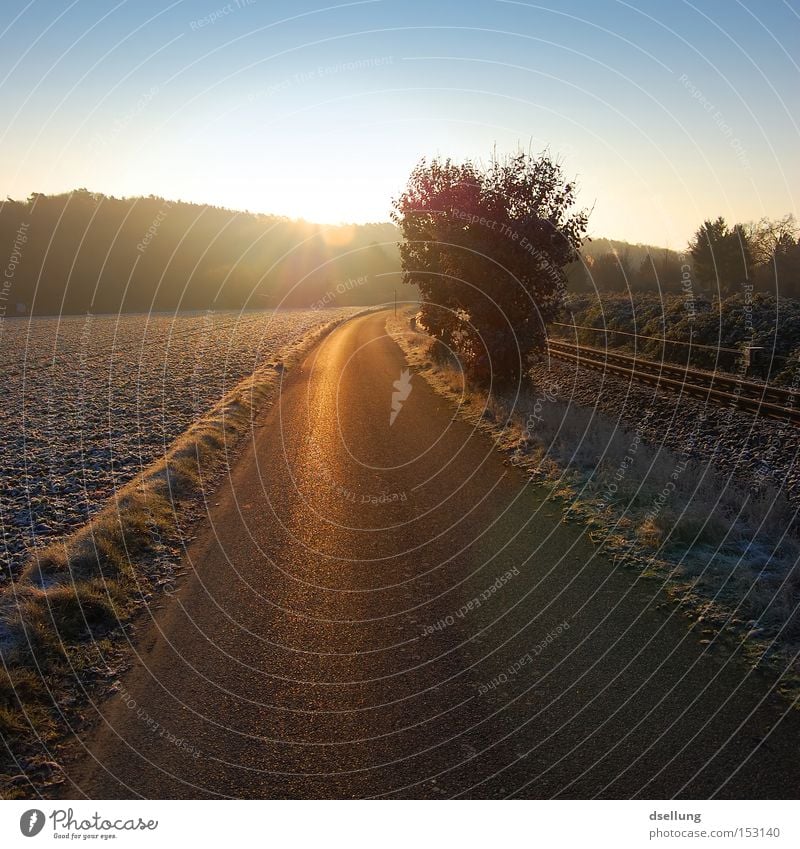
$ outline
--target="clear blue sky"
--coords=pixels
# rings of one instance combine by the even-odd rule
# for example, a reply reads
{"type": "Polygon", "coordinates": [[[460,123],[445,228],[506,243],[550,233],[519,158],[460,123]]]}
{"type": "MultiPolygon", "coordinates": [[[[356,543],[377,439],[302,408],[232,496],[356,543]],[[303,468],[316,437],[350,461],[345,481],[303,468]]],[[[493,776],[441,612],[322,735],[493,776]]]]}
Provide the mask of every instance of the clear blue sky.
{"type": "Polygon", "coordinates": [[[538,4],[528,2],[384,0],[327,5],[323,2],[248,0],[88,2],[3,0],[0,27],[0,78],[2,87],[3,193],[15,197],[82,187],[117,195],[154,194],[329,222],[384,220],[413,163],[422,155],[487,158],[492,151],[549,147],[580,182],[582,202],[593,207],[592,234],[681,247],[701,219],[720,213],[735,222],[796,212],[800,172],[800,2],[776,0],[670,2],[579,0],[538,4]]]}

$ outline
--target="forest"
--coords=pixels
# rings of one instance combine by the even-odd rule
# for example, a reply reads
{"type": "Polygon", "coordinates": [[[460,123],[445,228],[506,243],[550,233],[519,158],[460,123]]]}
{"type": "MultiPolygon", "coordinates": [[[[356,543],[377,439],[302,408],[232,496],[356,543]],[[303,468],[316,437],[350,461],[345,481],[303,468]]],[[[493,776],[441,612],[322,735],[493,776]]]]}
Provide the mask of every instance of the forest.
{"type": "Polygon", "coordinates": [[[800,298],[800,232],[793,216],[789,214],[779,219],[763,218],[756,222],[738,223],[730,227],[723,217],[705,221],[698,227],[688,245],[680,251],[599,239],[584,245],[582,250],[583,262],[574,264],[567,270],[572,292],[623,291],[676,294],[691,288],[695,295],[720,296],[724,297],[748,291],[793,298],[800,298]]]}
{"type": "Polygon", "coordinates": [[[110,197],[83,189],[55,196],[33,194],[25,201],[6,200],[0,207],[0,256],[4,256],[1,298],[4,315],[38,314],[43,315],[221,309],[334,306],[390,301],[400,278],[396,231],[391,224],[328,227],[290,219],[164,199],[153,196],[125,199],[110,197]]]}

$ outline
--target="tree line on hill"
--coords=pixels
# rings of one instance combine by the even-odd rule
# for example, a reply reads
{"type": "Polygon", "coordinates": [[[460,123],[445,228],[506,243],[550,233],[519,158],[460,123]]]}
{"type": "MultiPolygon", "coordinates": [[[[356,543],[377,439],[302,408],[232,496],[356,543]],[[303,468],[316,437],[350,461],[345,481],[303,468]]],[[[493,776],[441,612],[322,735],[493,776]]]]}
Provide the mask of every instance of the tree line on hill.
{"type": "Polygon", "coordinates": [[[33,194],[25,201],[8,200],[0,205],[0,254],[4,264],[0,297],[2,314],[66,314],[289,307],[329,307],[390,302],[401,278],[396,229],[388,223],[328,227],[290,219],[164,199],[159,197],[115,198],[83,189],[60,195],[33,194]]]}
{"type": "Polygon", "coordinates": [[[706,221],[698,228],[683,254],[671,250],[629,245],[602,240],[584,245],[581,252],[583,261],[568,268],[570,288],[573,292],[616,291],[679,293],[687,288],[687,280],[700,293],[725,297],[748,290],[800,299],[800,231],[793,216],[788,215],[780,219],[764,218],[755,223],[728,225],[722,217],[706,221]]]}
{"type": "MultiPolygon", "coordinates": [[[[0,204],[0,256],[4,265],[0,281],[0,315],[102,313],[288,307],[304,308],[378,304],[392,301],[396,288],[401,299],[415,299],[419,290],[399,287],[402,271],[398,241],[402,235],[394,223],[332,226],[155,197],[117,198],[81,189],[60,195],[32,194],[25,202],[10,199],[0,204]]],[[[800,298],[800,244],[795,220],[790,217],[730,227],[721,219],[704,222],[683,255],[675,251],[600,238],[585,242],[565,266],[566,286],[572,292],[611,291],[681,293],[688,262],[697,293],[729,295],[748,284],[758,291],[800,298]]],[[[505,235],[487,231],[487,247],[510,244],[505,235]]]]}

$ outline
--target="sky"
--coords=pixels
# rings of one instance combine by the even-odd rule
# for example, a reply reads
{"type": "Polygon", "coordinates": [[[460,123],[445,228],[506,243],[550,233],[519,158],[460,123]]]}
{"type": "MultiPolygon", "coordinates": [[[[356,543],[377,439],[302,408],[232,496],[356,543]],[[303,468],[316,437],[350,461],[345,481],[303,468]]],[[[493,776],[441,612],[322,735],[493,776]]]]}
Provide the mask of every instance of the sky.
{"type": "Polygon", "coordinates": [[[385,221],[413,166],[423,155],[486,161],[496,153],[548,149],[579,184],[581,205],[592,208],[590,234],[681,249],[702,220],[722,214],[731,222],[796,214],[800,172],[800,0],[670,0],[566,0],[539,4],[514,0],[374,0],[328,4],[323,0],[158,0],[3,0],[0,16],[1,191],[14,199],[83,187],[115,196],[156,195],[327,223],[385,221]]]}

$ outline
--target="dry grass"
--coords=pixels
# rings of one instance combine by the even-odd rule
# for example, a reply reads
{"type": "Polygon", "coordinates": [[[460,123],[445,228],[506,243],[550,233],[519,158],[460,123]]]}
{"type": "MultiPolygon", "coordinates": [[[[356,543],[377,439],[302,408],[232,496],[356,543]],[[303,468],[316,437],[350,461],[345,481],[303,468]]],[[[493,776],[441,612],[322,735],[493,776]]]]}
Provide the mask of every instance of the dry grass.
{"type": "Polygon", "coordinates": [[[752,657],[766,654],[799,672],[795,658],[800,644],[800,539],[796,511],[778,488],[766,486],[754,494],[746,480],[723,475],[711,465],[645,441],[639,433],[622,428],[611,418],[593,409],[556,400],[546,387],[527,386],[516,398],[493,395],[465,386],[462,372],[454,362],[438,362],[431,355],[431,338],[409,327],[409,312],[387,322],[387,328],[415,367],[438,392],[461,404],[461,415],[491,432],[499,447],[516,463],[550,486],[554,495],[565,497],[567,513],[591,524],[597,542],[632,564],[667,581],[671,593],[720,627],[736,626],[747,639],[752,657]]]}

